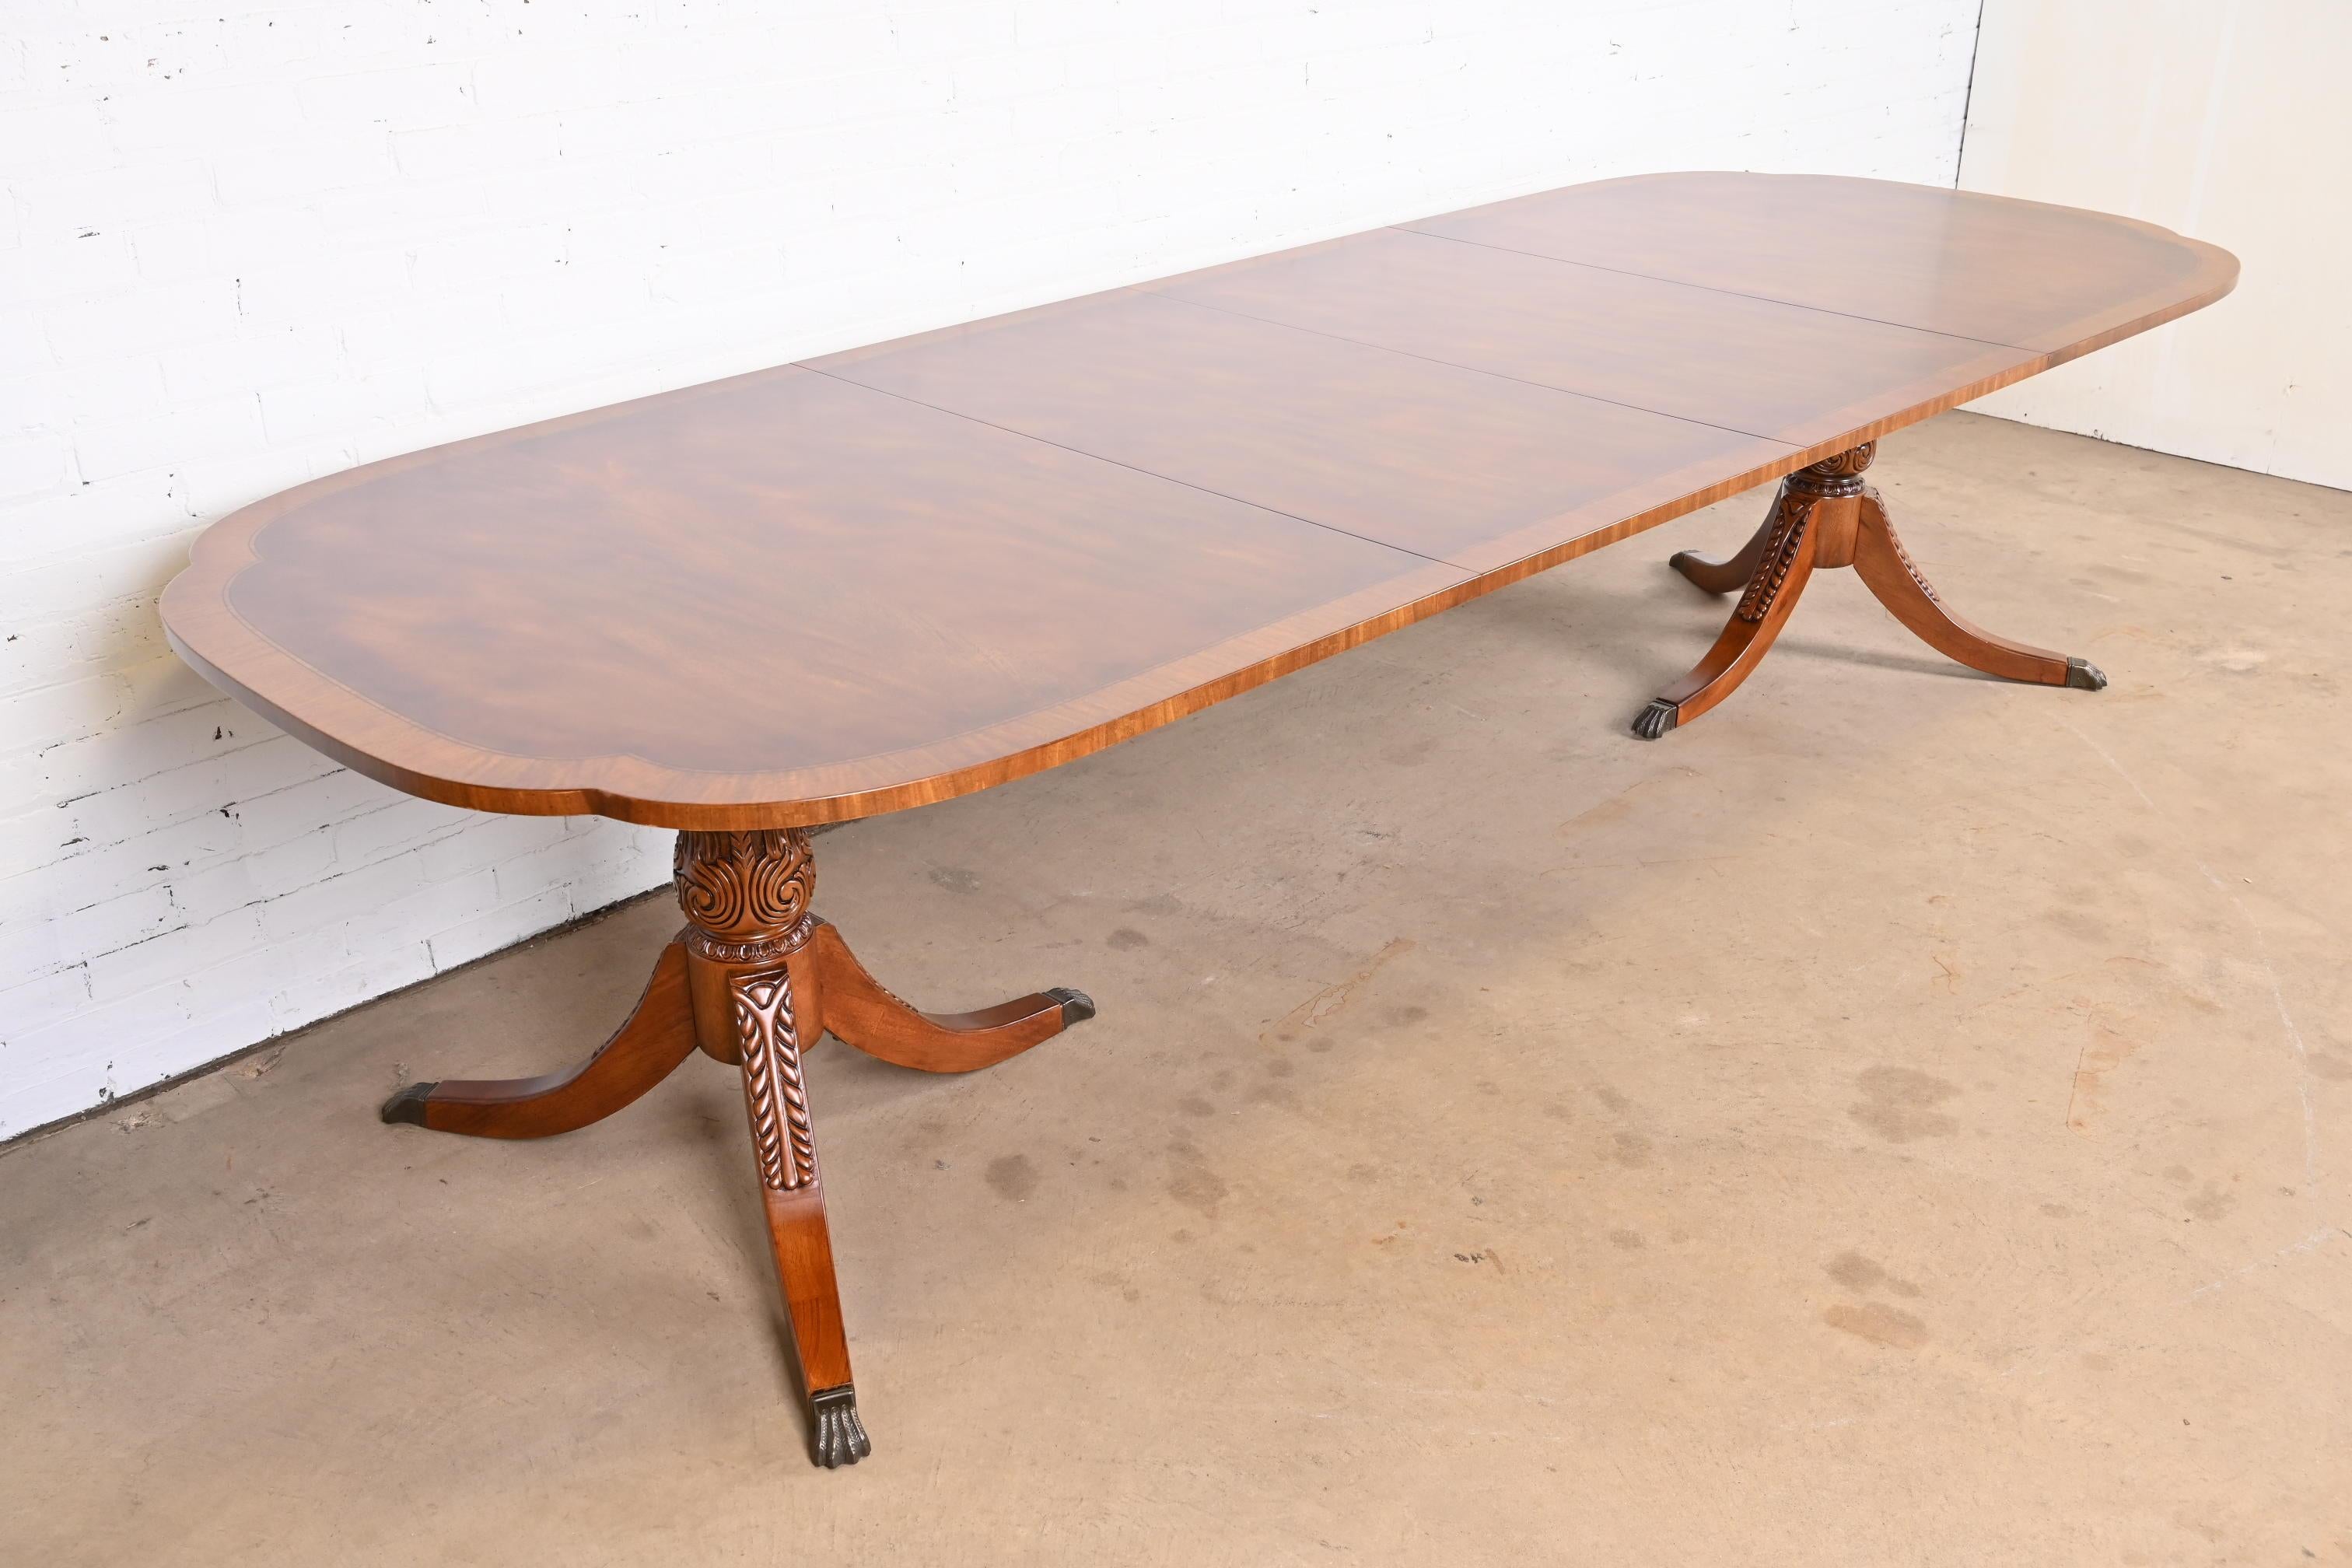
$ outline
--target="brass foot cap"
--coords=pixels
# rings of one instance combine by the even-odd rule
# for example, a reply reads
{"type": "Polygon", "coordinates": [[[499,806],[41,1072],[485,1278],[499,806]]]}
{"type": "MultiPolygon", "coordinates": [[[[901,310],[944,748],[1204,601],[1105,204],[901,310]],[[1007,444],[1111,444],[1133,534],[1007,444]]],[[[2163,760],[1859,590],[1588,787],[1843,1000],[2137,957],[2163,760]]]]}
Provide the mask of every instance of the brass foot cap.
{"type": "Polygon", "coordinates": [[[379,1114],[385,1124],[405,1123],[425,1125],[425,1104],[437,1083],[433,1081],[413,1083],[400,1089],[384,1103],[379,1114]]]}
{"type": "Polygon", "coordinates": [[[1662,698],[1652,701],[1635,720],[1632,726],[1633,733],[1643,740],[1654,741],[1676,726],[1678,715],[1676,705],[1662,698]]]}

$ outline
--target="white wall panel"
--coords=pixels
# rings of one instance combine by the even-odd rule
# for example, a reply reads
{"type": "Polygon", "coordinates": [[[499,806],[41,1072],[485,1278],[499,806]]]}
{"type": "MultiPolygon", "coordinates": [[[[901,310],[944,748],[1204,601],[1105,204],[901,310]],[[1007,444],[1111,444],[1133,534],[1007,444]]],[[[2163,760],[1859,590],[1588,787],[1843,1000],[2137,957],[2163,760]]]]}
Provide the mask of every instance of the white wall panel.
{"type": "Polygon", "coordinates": [[[2235,294],[2198,314],[1980,400],[1973,407],[2031,423],[2339,488],[2352,488],[2352,293],[2345,286],[2352,242],[2352,7],[2332,0],[1987,0],[1960,176],[1962,187],[2125,213],[2216,243],[2238,254],[2244,268],[2235,294]]]}

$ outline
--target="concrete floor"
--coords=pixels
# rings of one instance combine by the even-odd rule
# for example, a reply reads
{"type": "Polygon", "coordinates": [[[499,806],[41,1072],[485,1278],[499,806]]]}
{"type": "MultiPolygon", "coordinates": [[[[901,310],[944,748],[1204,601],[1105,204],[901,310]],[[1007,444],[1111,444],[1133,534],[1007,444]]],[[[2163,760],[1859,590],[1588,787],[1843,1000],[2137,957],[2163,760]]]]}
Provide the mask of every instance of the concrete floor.
{"type": "Polygon", "coordinates": [[[1977,679],[1913,642],[1846,573],[1820,578],[1760,676],[1696,727],[1643,745],[1625,723],[1704,647],[1726,613],[1664,569],[1671,549],[1743,539],[1763,500],[1745,496],[1054,774],[821,838],[822,903],[886,981],[934,1007],[1067,983],[1098,998],[1097,1020],[982,1075],[932,1079],[825,1047],[811,1073],[871,1461],[834,1474],[806,1464],[732,1075],[700,1058],[623,1117],[551,1143],[497,1144],[377,1125],[374,1106],[404,1079],[535,1071],[580,1055],[623,1015],[675,912],[659,898],[336,1020],[177,1090],[0,1154],[0,1558],[11,1563],[2352,1563],[2352,878],[2347,872],[2352,497],[1960,415],[1893,439],[1874,475],[1946,597],[1990,627],[2095,658],[2115,679],[2100,696],[1977,679]]]}

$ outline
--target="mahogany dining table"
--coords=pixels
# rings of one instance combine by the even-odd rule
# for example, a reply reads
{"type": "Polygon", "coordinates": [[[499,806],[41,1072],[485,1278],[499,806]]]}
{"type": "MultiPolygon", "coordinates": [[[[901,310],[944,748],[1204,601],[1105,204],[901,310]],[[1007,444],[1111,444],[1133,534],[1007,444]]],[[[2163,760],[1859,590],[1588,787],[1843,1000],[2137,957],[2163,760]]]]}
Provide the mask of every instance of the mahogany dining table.
{"type": "Polygon", "coordinates": [[[591,814],[677,829],[674,878],[686,925],[659,952],[635,1013],[583,1063],[528,1080],[415,1082],[382,1108],[383,1120],[476,1136],[533,1138],[576,1130],[625,1107],[699,1049],[740,1069],[761,1196],[819,1463],[834,1467],[870,1452],[854,1394],[803,1057],[824,1034],[909,1069],[963,1073],[1032,1047],[1095,1011],[1082,992],[1056,988],[964,1015],[919,1013],[878,984],[814,908],[809,827],[950,799],[1070,761],[1750,487],[1780,480],[1760,528],[1728,558],[1673,557],[1699,589],[1738,596],[1715,646],[1633,721],[1652,741],[1706,712],[1754,671],[1816,569],[1850,566],[1904,626],[1960,664],[2030,684],[2098,689],[2091,664],[1984,632],[1947,605],[1907,555],[1864,471],[1885,434],[2221,299],[2238,274],[2229,252],[2139,221],[2059,206],[1866,179],[1693,172],[1604,180],[1395,226],[460,441],[318,479],[245,508],[205,531],[161,604],[172,644],[207,679],[342,763],[415,795],[491,813],[591,814]]]}

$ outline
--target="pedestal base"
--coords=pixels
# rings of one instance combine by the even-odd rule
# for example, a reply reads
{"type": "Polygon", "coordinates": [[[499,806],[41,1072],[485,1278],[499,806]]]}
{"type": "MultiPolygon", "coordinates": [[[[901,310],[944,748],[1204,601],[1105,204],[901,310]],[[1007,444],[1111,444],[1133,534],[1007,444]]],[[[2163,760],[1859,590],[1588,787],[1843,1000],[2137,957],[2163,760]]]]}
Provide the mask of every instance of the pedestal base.
{"type": "Polygon", "coordinates": [[[813,1460],[829,1469],[868,1457],[871,1444],[856,1409],[803,1057],[825,1032],[877,1058],[921,1071],[964,1072],[1005,1059],[1096,1014],[1091,998],[1061,987],[969,1014],[930,1015],[915,1010],[873,979],[835,929],[810,911],[815,877],[804,829],[680,834],[676,879],[689,923],[664,950],[634,1014],[599,1051],[571,1069],[523,1079],[421,1081],[400,1089],[381,1109],[383,1121],[475,1136],[530,1139],[576,1130],[627,1106],[671,1072],[697,1049],[740,1068],[769,1236],[807,1401],[813,1460]]]}
{"type": "Polygon", "coordinates": [[[1673,568],[1708,593],[1741,592],[1734,615],[1705,658],[1633,721],[1633,733],[1644,740],[1656,740],[1719,704],[1752,673],[1785,624],[1815,569],[1850,565],[1892,615],[1923,640],[1957,662],[2004,679],[2092,690],[2104,689],[2106,678],[2088,662],[1996,637],[1953,613],[1906,552],[1878,493],[1860,479],[1874,456],[1874,443],[1867,443],[1793,473],[1784,480],[1763,523],[1738,552],[1720,562],[1683,551],[1669,559],[1673,568]]]}

